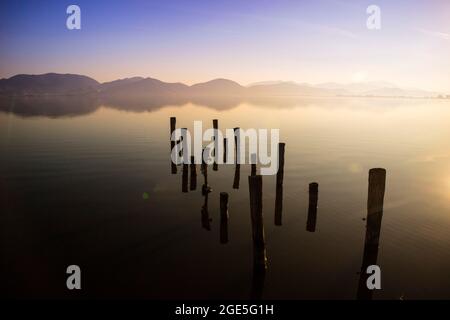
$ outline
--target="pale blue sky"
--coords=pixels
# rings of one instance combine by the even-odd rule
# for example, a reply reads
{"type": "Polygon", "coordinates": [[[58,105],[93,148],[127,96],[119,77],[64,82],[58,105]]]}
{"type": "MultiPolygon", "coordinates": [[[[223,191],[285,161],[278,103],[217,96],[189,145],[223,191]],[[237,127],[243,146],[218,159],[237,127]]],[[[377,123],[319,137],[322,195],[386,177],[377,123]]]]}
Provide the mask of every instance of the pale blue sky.
{"type": "Polygon", "coordinates": [[[155,1],[85,1],[56,1],[2,1],[0,5],[0,77],[8,77],[18,73],[34,73],[57,72],[85,74],[101,81],[139,75],[155,77],[165,81],[178,81],[188,83],[200,82],[219,77],[230,78],[243,84],[269,80],[283,80],[314,83],[334,81],[345,82],[368,80],[384,80],[405,86],[450,92],[450,1],[442,0],[353,0],[317,0],[293,1],[279,0],[155,1]],[[382,30],[373,31],[366,29],[366,7],[375,3],[381,8],[382,30]],[[66,30],[66,7],[75,3],[81,7],[82,30],[66,30]]]}

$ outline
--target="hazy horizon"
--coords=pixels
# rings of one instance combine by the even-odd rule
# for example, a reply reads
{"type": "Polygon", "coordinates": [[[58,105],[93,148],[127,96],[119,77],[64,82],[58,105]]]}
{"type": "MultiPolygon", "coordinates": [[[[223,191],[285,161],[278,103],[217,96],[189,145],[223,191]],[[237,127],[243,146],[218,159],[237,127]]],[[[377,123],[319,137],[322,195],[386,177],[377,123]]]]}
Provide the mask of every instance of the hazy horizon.
{"type": "Polygon", "coordinates": [[[167,3],[139,1],[98,1],[94,3],[83,0],[77,2],[81,9],[81,30],[67,30],[66,25],[66,9],[68,4],[50,0],[37,3],[19,3],[5,0],[0,6],[0,41],[5,44],[0,52],[0,78],[7,78],[17,74],[40,74],[49,72],[83,74],[102,82],[136,76],[156,78],[166,82],[198,83],[218,78],[230,79],[244,85],[256,82],[277,80],[316,84],[327,82],[347,83],[371,81],[386,81],[404,87],[443,92],[450,92],[450,63],[448,57],[450,53],[450,2],[441,0],[385,1],[318,1],[310,2],[288,1],[230,1],[224,2],[190,1],[171,1],[167,3]],[[381,30],[369,30],[366,26],[367,17],[366,8],[374,3],[381,8],[381,30]]]}

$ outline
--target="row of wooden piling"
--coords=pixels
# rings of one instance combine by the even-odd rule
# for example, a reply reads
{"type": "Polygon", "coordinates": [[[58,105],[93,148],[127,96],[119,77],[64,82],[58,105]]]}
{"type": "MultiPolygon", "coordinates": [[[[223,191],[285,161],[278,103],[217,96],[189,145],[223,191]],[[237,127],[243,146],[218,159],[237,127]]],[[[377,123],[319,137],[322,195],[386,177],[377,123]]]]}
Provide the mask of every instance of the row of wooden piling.
{"type": "MultiPolygon", "coordinates": [[[[373,168],[369,172],[366,229],[363,259],[357,295],[358,299],[371,299],[373,291],[367,289],[366,283],[368,276],[365,270],[370,265],[376,264],[377,259],[383,209],[386,178],[386,170],[381,168],[373,168]]],[[[267,259],[265,241],[262,198],[262,176],[257,174],[256,163],[251,163],[251,175],[248,176],[253,250],[253,273],[252,298],[258,298],[261,292],[261,281],[264,277],[267,266],[267,259]]],[[[276,190],[274,224],[278,226],[282,226],[282,209],[285,151],[285,143],[278,143],[278,170],[276,176],[276,190]]],[[[309,203],[306,230],[310,232],[316,231],[319,183],[313,181],[309,186],[309,203]]],[[[225,192],[220,192],[220,243],[228,243],[228,221],[229,217],[228,208],[229,195],[225,192]]],[[[210,220],[208,210],[208,195],[211,190],[208,184],[208,175],[207,164],[202,160],[201,172],[204,177],[204,183],[202,187],[202,194],[205,199],[202,208],[202,225],[205,229],[210,230],[210,220]]],[[[192,155],[190,167],[190,190],[195,190],[197,183],[197,174],[195,162],[192,155]]],[[[183,164],[182,179],[182,192],[188,192],[188,177],[189,164],[183,164]]],[[[236,160],[233,188],[238,190],[240,178],[240,165],[236,160]]],[[[175,128],[176,120],[174,116],[170,120],[171,136],[175,128]]],[[[237,161],[239,155],[237,136],[235,134],[235,156],[237,161]]],[[[226,153],[227,139],[224,137],[224,164],[226,161],[226,153]]],[[[214,118],[213,123],[214,130],[218,128],[218,121],[214,118]]],[[[172,164],[171,173],[176,173],[176,165],[172,164]]],[[[214,161],[213,170],[218,171],[217,163],[214,161]]],[[[175,141],[171,141],[171,151],[175,145],[175,141]]],[[[215,151],[218,143],[215,137],[215,151]]],[[[234,128],[235,132],[240,128],[234,128]]]]}

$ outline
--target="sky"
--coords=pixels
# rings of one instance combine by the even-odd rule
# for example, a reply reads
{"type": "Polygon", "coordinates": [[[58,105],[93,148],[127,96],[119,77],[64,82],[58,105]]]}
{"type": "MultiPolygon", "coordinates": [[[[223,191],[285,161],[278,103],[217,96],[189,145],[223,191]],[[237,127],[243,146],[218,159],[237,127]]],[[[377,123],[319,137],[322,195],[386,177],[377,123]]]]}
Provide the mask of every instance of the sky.
{"type": "Polygon", "coordinates": [[[0,78],[6,78],[20,73],[37,74],[51,72],[84,74],[101,82],[134,76],[153,77],[164,81],[191,84],[218,78],[232,79],[244,85],[255,82],[280,80],[313,83],[331,82],[386,81],[402,86],[450,93],[450,0],[444,0],[270,0],[196,0],[157,1],[147,0],[109,1],[77,0],[17,1],[1,0],[0,5],[0,78]],[[70,30],[66,28],[67,6],[77,4],[81,10],[81,30],[70,30]],[[378,5],[381,10],[381,30],[369,30],[366,25],[368,5],[378,5]]]}

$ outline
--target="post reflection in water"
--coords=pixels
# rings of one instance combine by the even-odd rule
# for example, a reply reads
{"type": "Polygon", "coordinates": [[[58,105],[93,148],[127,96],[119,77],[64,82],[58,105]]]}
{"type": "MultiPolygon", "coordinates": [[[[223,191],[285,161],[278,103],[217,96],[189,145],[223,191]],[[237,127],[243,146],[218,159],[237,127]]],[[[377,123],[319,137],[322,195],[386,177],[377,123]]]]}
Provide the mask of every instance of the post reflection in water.
{"type": "Polygon", "coordinates": [[[228,243],[228,221],[229,217],[228,208],[228,193],[224,192],[221,192],[220,195],[220,244],[224,244],[228,243]]]}
{"type": "Polygon", "coordinates": [[[368,266],[372,265],[376,265],[378,252],[382,218],[383,214],[383,210],[386,176],[386,169],[377,168],[369,170],[369,182],[367,208],[366,232],[363,257],[357,294],[357,300],[371,300],[373,296],[373,290],[368,289],[367,284],[367,280],[369,276],[366,272],[368,266]]]}
{"type": "Polygon", "coordinates": [[[306,230],[310,232],[315,232],[316,226],[317,215],[318,197],[318,183],[314,182],[309,184],[309,199],[308,214],[307,221],[306,230]]]}
{"type": "Polygon", "coordinates": [[[182,171],[182,191],[183,193],[187,193],[188,191],[188,175],[189,165],[187,164],[183,164],[182,171]]]}
{"type": "Polygon", "coordinates": [[[264,281],[267,264],[264,227],[262,211],[262,175],[248,176],[249,188],[251,221],[252,229],[253,251],[253,271],[251,288],[250,299],[260,299],[262,296],[264,285],[264,281]]]}

